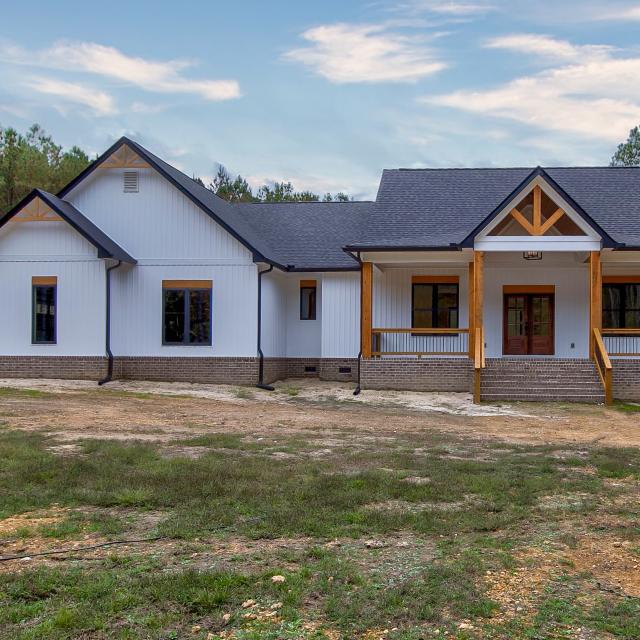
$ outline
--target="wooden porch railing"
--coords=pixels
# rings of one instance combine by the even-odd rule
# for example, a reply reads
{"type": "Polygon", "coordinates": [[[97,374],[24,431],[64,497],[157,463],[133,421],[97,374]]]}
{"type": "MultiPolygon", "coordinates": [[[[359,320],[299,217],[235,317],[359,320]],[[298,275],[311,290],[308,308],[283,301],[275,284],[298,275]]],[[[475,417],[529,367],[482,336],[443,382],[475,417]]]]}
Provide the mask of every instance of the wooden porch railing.
{"type": "Polygon", "coordinates": [[[372,333],[372,357],[409,355],[418,357],[425,356],[468,356],[470,352],[469,347],[469,328],[464,328],[373,328],[372,333]]]}
{"type": "Polygon", "coordinates": [[[593,331],[593,340],[594,344],[593,351],[595,365],[604,388],[605,394],[605,404],[609,405],[613,403],[612,374],[612,367],[608,352],[604,343],[601,331],[597,326],[593,331]]]}
{"type": "Polygon", "coordinates": [[[601,332],[604,343],[610,356],[615,357],[640,357],[640,329],[602,329],[601,332]]]}
{"type": "Polygon", "coordinates": [[[481,400],[481,377],[482,369],[486,368],[484,338],[484,331],[483,326],[475,328],[474,337],[474,403],[478,404],[481,400]]]}

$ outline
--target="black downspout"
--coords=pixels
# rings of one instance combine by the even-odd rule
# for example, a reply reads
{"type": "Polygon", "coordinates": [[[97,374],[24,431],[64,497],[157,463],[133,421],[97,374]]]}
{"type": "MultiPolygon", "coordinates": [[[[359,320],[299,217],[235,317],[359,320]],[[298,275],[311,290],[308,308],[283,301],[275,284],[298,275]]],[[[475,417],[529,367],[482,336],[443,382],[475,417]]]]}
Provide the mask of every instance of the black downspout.
{"type": "MultiPolygon", "coordinates": [[[[352,256],[356,259],[360,266],[360,290],[361,294],[360,315],[360,334],[362,330],[362,298],[363,278],[362,261],[360,256],[360,252],[357,252],[356,256],[352,256]]],[[[360,375],[362,355],[362,340],[360,340],[360,349],[358,355],[357,385],[353,393],[354,396],[358,396],[361,392],[360,375]]]]}
{"type": "Polygon", "coordinates": [[[264,383],[264,355],[261,346],[262,307],[262,276],[267,273],[270,273],[273,269],[273,265],[270,265],[269,268],[263,271],[258,270],[258,291],[257,302],[258,306],[257,313],[257,349],[259,357],[259,379],[256,387],[268,391],[274,391],[274,387],[264,383]]]}
{"type": "Polygon", "coordinates": [[[105,377],[98,381],[98,385],[101,386],[111,381],[113,373],[113,355],[110,346],[110,338],[111,332],[110,328],[111,310],[111,271],[121,266],[122,261],[118,260],[116,264],[106,269],[106,322],[105,345],[108,358],[108,369],[107,374],[105,377]]]}

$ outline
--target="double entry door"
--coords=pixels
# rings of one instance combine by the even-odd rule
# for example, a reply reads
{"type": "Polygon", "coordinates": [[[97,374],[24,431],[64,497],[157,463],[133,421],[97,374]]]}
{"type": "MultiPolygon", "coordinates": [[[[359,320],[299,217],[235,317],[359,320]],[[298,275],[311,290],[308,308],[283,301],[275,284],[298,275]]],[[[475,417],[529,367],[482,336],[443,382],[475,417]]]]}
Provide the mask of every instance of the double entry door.
{"type": "Polygon", "coordinates": [[[508,355],[554,355],[554,293],[504,293],[504,323],[503,354],[508,355]]]}

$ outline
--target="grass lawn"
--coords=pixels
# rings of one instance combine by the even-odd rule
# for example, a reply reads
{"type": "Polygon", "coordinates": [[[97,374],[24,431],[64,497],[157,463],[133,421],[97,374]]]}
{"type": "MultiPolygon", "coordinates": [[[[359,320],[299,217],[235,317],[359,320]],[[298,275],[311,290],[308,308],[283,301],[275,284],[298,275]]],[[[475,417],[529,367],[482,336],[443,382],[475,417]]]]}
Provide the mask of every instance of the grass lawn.
{"type": "MultiPolygon", "coordinates": [[[[70,445],[47,431],[47,405],[53,395],[4,391],[7,418],[0,432],[0,555],[26,555],[30,558],[0,563],[0,639],[87,638],[301,639],[376,638],[415,640],[422,638],[640,638],[640,449],[589,444],[519,444],[430,430],[399,432],[361,439],[351,428],[261,435],[215,430],[145,441],[105,438],[77,439],[70,445]],[[157,540],[38,557],[36,552],[76,548],[118,540],[153,538],[157,540]],[[29,402],[29,412],[43,429],[26,431],[10,423],[21,402],[29,402]]],[[[142,416],[155,398],[113,398],[113,402],[135,403],[142,416]]],[[[170,399],[177,416],[189,400],[178,397],[170,399]]]]}

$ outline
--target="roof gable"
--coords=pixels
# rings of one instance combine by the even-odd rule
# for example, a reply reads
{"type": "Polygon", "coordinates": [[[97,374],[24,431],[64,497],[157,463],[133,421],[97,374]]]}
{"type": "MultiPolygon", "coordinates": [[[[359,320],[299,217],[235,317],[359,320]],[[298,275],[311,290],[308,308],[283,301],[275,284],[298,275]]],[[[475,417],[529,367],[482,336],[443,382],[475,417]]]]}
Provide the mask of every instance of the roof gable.
{"type": "Polygon", "coordinates": [[[26,211],[29,215],[28,220],[32,220],[34,214],[41,219],[50,219],[52,213],[67,223],[98,250],[98,257],[115,259],[124,262],[135,264],[136,260],[71,204],[49,193],[39,189],[35,189],[12,209],[0,218],[0,228],[17,216],[26,211]],[[32,207],[35,202],[36,208],[32,207]]]}
{"type": "Polygon", "coordinates": [[[154,169],[231,235],[254,254],[254,259],[272,263],[280,267],[284,266],[269,259],[270,250],[264,238],[244,221],[239,208],[226,202],[211,191],[129,138],[122,137],[58,193],[61,198],[68,194],[98,168],[107,163],[107,169],[111,166],[122,166],[122,162],[130,162],[126,158],[134,158],[134,162],[144,162],[154,169]]]}

